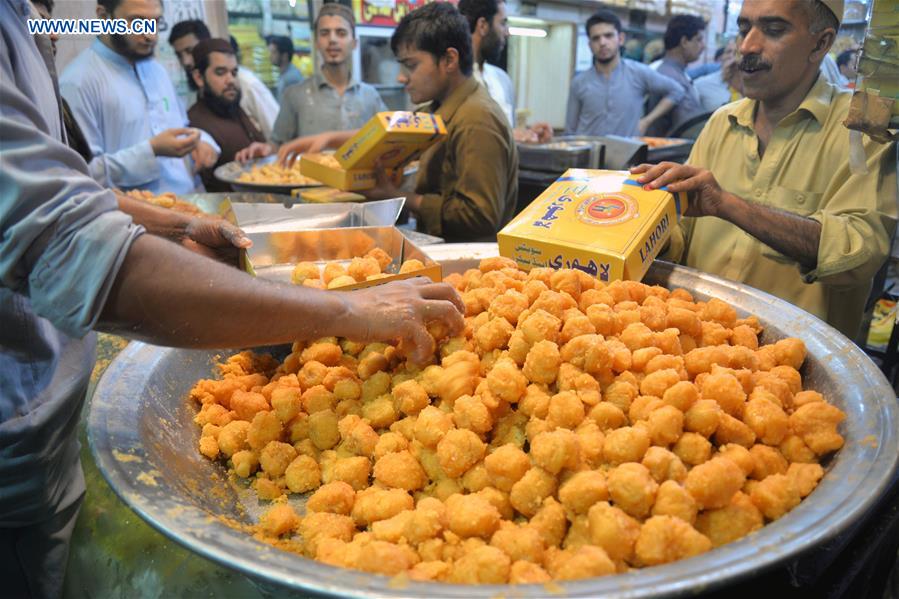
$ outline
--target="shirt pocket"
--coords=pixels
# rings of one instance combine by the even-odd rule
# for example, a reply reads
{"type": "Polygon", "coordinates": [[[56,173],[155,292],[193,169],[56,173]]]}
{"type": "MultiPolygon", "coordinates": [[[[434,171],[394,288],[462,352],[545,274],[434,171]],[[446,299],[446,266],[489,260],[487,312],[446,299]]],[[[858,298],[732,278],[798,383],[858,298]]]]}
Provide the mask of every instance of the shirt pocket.
{"type": "Polygon", "coordinates": [[[773,207],[802,216],[809,216],[818,210],[824,193],[805,190],[799,190],[781,186],[772,186],[768,194],[768,204],[773,207]]]}

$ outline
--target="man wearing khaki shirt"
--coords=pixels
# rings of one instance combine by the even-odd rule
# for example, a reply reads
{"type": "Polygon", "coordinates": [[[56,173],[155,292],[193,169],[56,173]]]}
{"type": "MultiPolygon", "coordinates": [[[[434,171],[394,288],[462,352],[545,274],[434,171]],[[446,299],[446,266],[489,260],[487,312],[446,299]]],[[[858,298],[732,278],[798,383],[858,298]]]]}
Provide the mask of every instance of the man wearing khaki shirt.
{"type": "MultiPolygon", "coordinates": [[[[451,241],[495,240],[496,232],[513,217],[517,199],[518,155],[511,128],[500,107],[490,97],[486,89],[472,78],[472,50],[468,23],[451,4],[435,3],[418,8],[404,18],[393,35],[391,45],[403,69],[399,78],[414,104],[430,102],[430,110],[441,116],[447,127],[447,136],[423,154],[414,194],[407,195],[407,205],[418,217],[421,230],[451,241]]],[[[371,198],[388,198],[403,195],[388,181],[382,181],[377,188],[365,193],[371,198]]]]}
{"type": "Polygon", "coordinates": [[[666,185],[670,190],[691,192],[688,217],[673,238],[668,256],[687,265],[768,291],[822,318],[849,337],[856,337],[874,275],[886,259],[897,216],[895,145],[880,145],[865,137],[863,143],[867,173],[852,173],[849,166],[849,133],[842,125],[851,98],[819,77],[819,65],[832,44],[842,13],[842,0],[808,0],[786,3],[775,0],[759,0],[744,4],[738,20],[742,76],[746,98],[717,110],[698,139],[686,166],[669,163],[636,167],[640,182],[653,189],[666,185]]]}

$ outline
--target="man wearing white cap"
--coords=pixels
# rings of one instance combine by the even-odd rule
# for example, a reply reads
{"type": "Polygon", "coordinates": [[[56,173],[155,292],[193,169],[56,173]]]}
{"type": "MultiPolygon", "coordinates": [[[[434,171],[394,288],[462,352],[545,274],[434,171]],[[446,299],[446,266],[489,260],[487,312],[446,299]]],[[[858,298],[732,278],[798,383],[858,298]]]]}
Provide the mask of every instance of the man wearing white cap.
{"type": "Polygon", "coordinates": [[[636,167],[640,182],[652,189],[667,185],[670,190],[690,192],[689,218],[675,231],[667,256],[687,265],[768,291],[822,318],[849,337],[856,337],[873,278],[890,251],[890,233],[895,229],[897,217],[895,147],[863,138],[866,173],[849,171],[849,132],[842,124],[848,113],[850,94],[833,87],[820,73],[819,66],[833,43],[843,12],[843,0],[755,0],[744,2],[738,19],[740,62],[745,98],[721,108],[714,114],[695,143],[687,165],[665,163],[636,167]]]}

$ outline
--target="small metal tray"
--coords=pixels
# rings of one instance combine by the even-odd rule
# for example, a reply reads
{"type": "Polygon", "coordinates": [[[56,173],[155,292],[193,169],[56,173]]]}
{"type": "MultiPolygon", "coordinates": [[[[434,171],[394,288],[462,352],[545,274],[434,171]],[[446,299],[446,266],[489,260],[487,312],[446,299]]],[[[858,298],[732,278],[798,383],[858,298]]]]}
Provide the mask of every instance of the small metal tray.
{"type": "Polygon", "coordinates": [[[363,256],[372,249],[381,248],[394,260],[384,271],[392,276],[341,287],[340,290],[350,290],[416,276],[426,276],[437,282],[442,279],[442,270],[440,266],[393,226],[379,227],[360,227],[337,229],[323,229],[300,231],[277,231],[249,233],[248,237],[253,241],[253,246],[243,253],[242,265],[246,271],[258,277],[290,284],[292,271],[298,262],[312,262],[322,265],[332,262],[347,264],[355,257],[363,256]],[[417,271],[397,274],[402,263],[411,259],[416,259],[422,262],[426,268],[417,271]]]}
{"type": "Polygon", "coordinates": [[[295,204],[291,206],[268,204],[232,203],[231,207],[237,225],[243,229],[245,233],[259,233],[277,231],[296,231],[312,229],[328,229],[369,226],[392,226],[396,221],[405,202],[404,197],[385,200],[357,203],[295,204]]]}

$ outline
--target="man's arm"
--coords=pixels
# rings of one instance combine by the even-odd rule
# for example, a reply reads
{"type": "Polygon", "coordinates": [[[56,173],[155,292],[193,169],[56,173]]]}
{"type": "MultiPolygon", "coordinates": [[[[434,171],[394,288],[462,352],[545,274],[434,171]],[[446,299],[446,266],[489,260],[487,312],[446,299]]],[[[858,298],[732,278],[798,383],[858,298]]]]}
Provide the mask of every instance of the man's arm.
{"type": "Polygon", "coordinates": [[[577,129],[581,108],[581,102],[578,96],[576,82],[573,80],[570,86],[566,114],[566,134],[573,135],[577,133],[577,129]]]}
{"type": "Polygon", "coordinates": [[[444,321],[454,333],[462,329],[461,300],[449,286],[424,279],[413,279],[350,292],[334,292],[280,284],[257,278],[197,255],[157,237],[145,235],[134,241],[116,277],[97,324],[100,329],[158,344],[195,348],[246,347],[336,336],[362,341],[397,341],[408,350],[415,350],[414,358],[421,363],[433,349],[433,342],[425,328],[425,322],[444,321]]]}
{"type": "Polygon", "coordinates": [[[66,98],[74,118],[81,128],[88,143],[93,157],[90,166],[91,175],[100,183],[106,187],[137,187],[151,183],[160,177],[160,169],[150,140],[145,140],[122,150],[107,153],[99,120],[99,106],[94,105],[96,101],[89,92],[87,85],[78,86],[61,79],[60,84],[60,93],[66,98]]]}
{"type": "Polygon", "coordinates": [[[640,133],[644,134],[650,125],[673,109],[676,105],[667,97],[659,101],[650,113],[640,119],[639,125],[640,133]]]}

